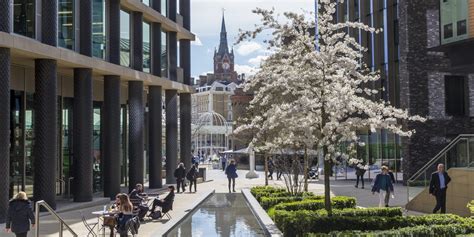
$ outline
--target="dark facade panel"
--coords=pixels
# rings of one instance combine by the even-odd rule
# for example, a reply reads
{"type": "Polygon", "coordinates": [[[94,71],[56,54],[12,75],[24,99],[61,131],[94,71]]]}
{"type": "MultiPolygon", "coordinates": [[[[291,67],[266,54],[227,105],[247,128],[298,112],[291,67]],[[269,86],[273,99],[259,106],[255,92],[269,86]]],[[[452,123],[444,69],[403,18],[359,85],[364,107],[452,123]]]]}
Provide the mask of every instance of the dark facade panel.
{"type": "Polygon", "coordinates": [[[57,1],[51,0],[41,0],[41,42],[48,45],[53,46],[57,46],[57,41],[58,41],[57,37],[58,15],[58,6],[57,1]]]}
{"type": "Polygon", "coordinates": [[[148,123],[149,141],[148,147],[149,153],[149,188],[162,188],[162,88],[159,86],[150,86],[149,89],[148,99],[149,115],[148,123]]]}
{"type": "Polygon", "coordinates": [[[177,166],[177,154],[178,146],[177,123],[178,119],[177,104],[177,90],[165,90],[166,115],[166,183],[171,184],[176,183],[174,176],[174,171],[177,166]]]}
{"type": "Polygon", "coordinates": [[[115,195],[120,192],[120,133],[121,129],[120,120],[121,113],[120,94],[120,76],[109,75],[104,77],[104,106],[103,108],[104,114],[102,118],[106,121],[103,125],[103,156],[104,162],[103,166],[104,171],[103,175],[104,185],[104,197],[110,197],[111,200],[115,199],[115,195]]]}
{"type": "Polygon", "coordinates": [[[106,1],[107,17],[107,35],[106,33],[107,41],[107,48],[106,52],[108,61],[115,64],[120,65],[120,0],[112,0],[106,1]]]}
{"type": "Polygon", "coordinates": [[[85,202],[92,201],[92,166],[93,160],[90,158],[93,157],[92,148],[93,111],[92,102],[92,69],[84,68],[76,68],[74,71],[74,95],[73,132],[73,153],[74,161],[73,165],[74,169],[74,202],[85,202]]]}
{"type": "Polygon", "coordinates": [[[79,26],[80,30],[79,37],[79,44],[80,42],[79,52],[84,55],[88,56],[92,56],[92,0],[80,0],[79,19],[80,19],[79,26]]]}
{"type": "Polygon", "coordinates": [[[137,183],[143,184],[144,178],[144,161],[144,121],[145,114],[143,100],[143,81],[129,81],[128,85],[129,87],[128,93],[129,115],[129,189],[130,191],[134,188],[137,183]]]}
{"type": "Polygon", "coordinates": [[[49,59],[37,59],[35,62],[35,83],[34,106],[35,115],[34,117],[35,139],[33,148],[34,164],[34,200],[45,200],[52,208],[56,209],[56,180],[57,148],[57,141],[58,137],[57,128],[57,115],[58,111],[57,94],[57,61],[49,59]]]}
{"type": "Polygon", "coordinates": [[[183,27],[188,30],[190,30],[191,26],[190,7],[190,0],[180,0],[180,13],[183,17],[183,27]]]}
{"type": "Polygon", "coordinates": [[[191,85],[191,54],[191,44],[189,40],[180,40],[180,66],[183,70],[183,83],[187,85],[191,85]]]}
{"type": "Polygon", "coordinates": [[[170,32],[168,33],[169,41],[169,79],[173,81],[177,81],[177,33],[175,32],[170,32]]]}
{"type": "Polygon", "coordinates": [[[130,17],[131,23],[131,56],[132,68],[138,71],[143,71],[143,13],[139,12],[132,12],[130,17]]]}
{"type": "Polygon", "coordinates": [[[11,1],[13,0],[3,0],[1,1],[0,2],[0,13],[1,11],[0,18],[0,31],[10,33],[11,31],[11,19],[12,21],[11,12],[11,1]]]}
{"type": "Polygon", "coordinates": [[[161,70],[162,58],[161,54],[162,50],[162,40],[167,40],[162,38],[161,24],[153,22],[152,24],[151,22],[151,53],[150,51],[151,57],[151,73],[156,76],[161,76],[161,70]]]}
{"type": "Polygon", "coordinates": [[[0,142],[0,176],[2,177],[0,180],[0,223],[4,223],[5,221],[9,199],[9,190],[10,184],[9,180],[10,176],[9,172],[10,170],[10,149],[9,142],[4,141],[10,141],[10,94],[11,60],[10,49],[6,48],[0,48],[0,119],[0,140],[4,142],[0,142]]]}
{"type": "Polygon", "coordinates": [[[181,152],[180,156],[181,160],[185,165],[185,167],[191,167],[192,162],[191,157],[192,159],[191,142],[191,94],[187,93],[183,93],[179,95],[180,101],[180,140],[180,152],[181,152]]]}

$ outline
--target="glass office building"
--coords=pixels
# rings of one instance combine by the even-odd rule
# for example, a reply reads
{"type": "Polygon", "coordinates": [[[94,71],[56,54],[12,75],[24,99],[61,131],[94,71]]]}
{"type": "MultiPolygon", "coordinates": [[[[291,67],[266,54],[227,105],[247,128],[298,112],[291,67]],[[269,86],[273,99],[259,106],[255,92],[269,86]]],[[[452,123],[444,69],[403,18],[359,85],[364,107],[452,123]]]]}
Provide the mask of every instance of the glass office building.
{"type": "MultiPolygon", "coordinates": [[[[0,125],[0,141],[9,141],[0,143],[0,157],[10,157],[0,160],[1,174],[4,178],[0,182],[0,223],[5,221],[6,207],[10,198],[19,191],[25,191],[32,200],[44,200],[55,209],[58,197],[72,198],[76,202],[91,202],[93,193],[102,193],[106,197],[114,198],[122,186],[131,188],[137,183],[148,182],[152,189],[163,186],[162,157],[167,156],[167,167],[174,167],[179,160],[178,150],[190,150],[191,138],[191,129],[180,128],[182,136],[177,140],[177,119],[191,117],[190,113],[180,113],[176,99],[191,94],[190,78],[178,78],[177,74],[168,72],[178,70],[176,46],[169,50],[167,46],[195,40],[188,27],[165,20],[160,15],[176,20],[177,5],[157,0],[158,6],[154,6],[148,1],[143,2],[148,6],[147,15],[141,12],[143,8],[139,2],[122,6],[119,1],[92,0],[87,2],[72,0],[59,0],[54,7],[37,7],[37,1],[16,0],[11,4],[0,4],[1,12],[12,13],[0,15],[0,38],[16,43],[0,44],[0,125]],[[162,124],[162,114],[167,114],[168,120],[162,124]],[[168,35],[173,35],[170,43],[168,35]],[[88,8],[92,11],[80,10],[88,8]]],[[[190,20],[190,9],[186,9],[183,19],[190,20]]],[[[172,172],[166,172],[168,183],[172,182],[172,172]]],[[[180,70],[191,72],[189,63],[180,70]]],[[[186,3],[179,6],[189,7],[189,0],[180,0],[186,3]]],[[[190,57],[183,58],[190,63],[190,57]]]]}

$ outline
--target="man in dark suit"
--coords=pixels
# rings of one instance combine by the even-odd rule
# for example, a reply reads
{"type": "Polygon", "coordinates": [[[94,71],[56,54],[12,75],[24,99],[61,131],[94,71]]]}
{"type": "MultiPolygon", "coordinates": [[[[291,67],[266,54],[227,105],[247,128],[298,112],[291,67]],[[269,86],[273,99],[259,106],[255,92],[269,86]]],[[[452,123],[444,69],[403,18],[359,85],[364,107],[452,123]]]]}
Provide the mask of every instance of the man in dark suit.
{"type": "Polygon", "coordinates": [[[442,213],[446,213],[446,191],[448,186],[447,186],[451,179],[445,170],[445,168],[443,164],[438,164],[437,168],[437,172],[432,173],[431,178],[429,189],[429,193],[434,196],[436,197],[436,205],[434,209],[433,208],[433,213],[437,213],[440,209],[442,213]]]}

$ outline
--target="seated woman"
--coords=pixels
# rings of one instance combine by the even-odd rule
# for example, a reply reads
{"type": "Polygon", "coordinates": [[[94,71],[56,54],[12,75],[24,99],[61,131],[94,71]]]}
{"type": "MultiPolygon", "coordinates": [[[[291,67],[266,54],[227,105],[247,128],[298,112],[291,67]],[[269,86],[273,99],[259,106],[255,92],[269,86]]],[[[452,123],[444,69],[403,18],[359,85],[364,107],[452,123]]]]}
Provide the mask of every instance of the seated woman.
{"type": "Polygon", "coordinates": [[[170,206],[174,200],[175,193],[174,192],[175,189],[174,186],[168,186],[169,193],[168,194],[163,200],[161,200],[157,198],[153,201],[153,204],[151,209],[151,213],[154,213],[157,205],[158,206],[164,208],[168,208],[169,204],[170,206]]]}
{"type": "Polygon", "coordinates": [[[123,193],[121,193],[116,196],[115,208],[112,212],[116,214],[117,222],[117,230],[120,234],[120,237],[124,237],[128,236],[126,225],[129,220],[133,218],[133,206],[127,194],[123,193]]]}

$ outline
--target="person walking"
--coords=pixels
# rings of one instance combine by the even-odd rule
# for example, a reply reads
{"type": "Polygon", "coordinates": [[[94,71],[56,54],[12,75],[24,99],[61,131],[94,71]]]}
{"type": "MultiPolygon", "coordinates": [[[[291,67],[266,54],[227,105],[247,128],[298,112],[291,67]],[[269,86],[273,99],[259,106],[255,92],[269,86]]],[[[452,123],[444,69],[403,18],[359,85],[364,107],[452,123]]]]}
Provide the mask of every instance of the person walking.
{"type": "Polygon", "coordinates": [[[228,185],[229,193],[231,193],[231,181],[232,183],[232,191],[235,192],[235,179],[238,177],[237,172],[235,161],[232,159],[230,162],[230,163],[225,170],[225,174],[227,175],[228,181],[228,185]]]}
{"type": "Polygon", "coordinates": [[[434,209],[433,208],[433,213],[437,213],[440,209],[441,213],[446,213],[446,192],[448,187],[448,183],[452,180],[451,179],[447,172],[445,172],[445,166],[442,164],[438,164],[436,172],[432,173],[430,183],[429,189],[429,193],[434,196],[435,196],[436,200],[436,205],[434,209]]]}
{"type": "Polygon", "coordinates": [[[222,171],[225,171],[227,162],[227,160],[225,156],[221,156],[221,159],[222,171]]]}
{"type": "Polygon", "coordinates": [[[391,181],[390,175],[388,173],[388,167],[384,166],[382,166],[382,173],[381,173],[376,176],[372,190],[373,195],[376,191],[377,192],[379,196],[379,207],[383,207],[385,203],[385,207],[389,207],[389,202],[390,194],[394,197],[393,192],[394,194],[394,190],[393,185],[391,181]]]}
{"type": "Polygon", "coordinates": [[[189,189],[190,194],[192,191],[193,183],[194,185],[194,192],[197,192],[197,180],[198,172],[197,165],[199,164],[194,164],[196,165],[192,165],[190,169],[186,175],[186,177],[190,182],[189,189]]]}
{"type": "Polygon", "coordinates": [[[269,172],[268,177],[269,178],[272,180],[273,180],[274,164],[272,158],[270,157],[267,163],[268,171],[269,172]]]}
{"type": "Polygon", "coordinates": [[[182,188],[182,192],[185,192],[185,184],[186,170],[183,163],[179,163],[179,164],[174,173],[174,177],[176,178],[177,186],[177,193],[181,192],[180,191],[180,187],[182,188]]]}
{"type": "Polygon", "coordinates": [[[355,166],[356,173],[356,183],[355,187],[358,188],[359,183],[359,179],[361,182],[361,189],[364,189],[364,175],[366,171],[363,166],[363,164],[359,164],[355,166]]]}
{"type": "Polygon", "coordinates": [[[6,220],[6,225],[5,229],[7,233],[13,232],[17,237],[27,237],[28,232],[30,229],[30,223],[32,228],[36,227],[35,226],[35,219],[30,201],[29,201],[25,192],[19,192],[9,203],[6,220]]]}

